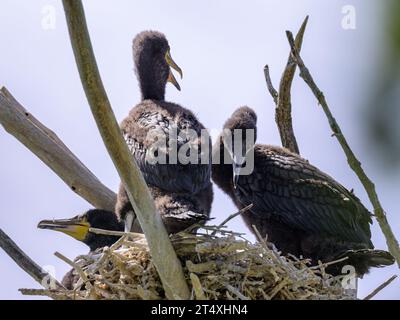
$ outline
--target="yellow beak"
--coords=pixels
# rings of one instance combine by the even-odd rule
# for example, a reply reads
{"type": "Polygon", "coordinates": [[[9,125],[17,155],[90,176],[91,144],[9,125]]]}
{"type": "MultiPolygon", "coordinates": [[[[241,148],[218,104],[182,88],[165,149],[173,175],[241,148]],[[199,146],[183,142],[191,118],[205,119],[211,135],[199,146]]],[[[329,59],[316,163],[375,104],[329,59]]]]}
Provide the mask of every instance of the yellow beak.
{"type": "MultiPolygon", "coordinates": [[[[171,56],[170,51],[171,50],[168,50],[165,55],[165,59],[168,65],[173,69],[177,71],[180,75],[181,79],[183,78],[183,73],[181,69],[174,61],[171,56]]],[[[171,82],[179,91],[181,90],[180,86],[172,72],[170,68],[170,70],[169,75],[167,81],[167,82],[171,82]]]]}
{"type": "Polygon", "coordinates": [[[86,220],[75,218],[70,219],[50,220],[44,220],[38,223],[38,229],[47,229],[62,232],[76,239],[76,240],[83,241],[86,237],[89,231],[90,225],[86,220]]]}

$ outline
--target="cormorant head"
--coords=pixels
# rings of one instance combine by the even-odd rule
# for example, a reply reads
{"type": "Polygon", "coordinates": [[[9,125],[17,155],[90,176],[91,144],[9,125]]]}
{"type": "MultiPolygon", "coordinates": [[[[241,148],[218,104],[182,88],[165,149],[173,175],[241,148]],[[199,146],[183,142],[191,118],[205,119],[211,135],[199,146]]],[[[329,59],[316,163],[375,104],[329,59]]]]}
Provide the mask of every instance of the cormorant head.
{"type": "Polygon", "coordinates": [[[116,242],[119,238],[118,236],[102,235],[93,233],[88,230],[91,228],[95,228],[114,231],[123,231],[123,224],[119,222],[115,214],[115,213],[103,210],[96,209],[90,210],[85,213],[69,219],[51,220],[44,220],[38,223],[38,228],[43,229],[48,229],[62,232],[84,243],[89,246],[91,251],[92,251],[105,246],[109,246],[116,242]]]}
{"type": "Polygon", "coordinates": [[[175,69],[180,75],[182,79],[182,71],[179,67],[173,60],[170,53],[170,48],[167,40],[164,34],[156,31],[143,31],[136,36],[133,41],[133,56],[135,67],[135,71],[138,78],[143,99],[164,100],[166,83],[171,82],[180,91],[180,87],[175,77],[172,72],[171,68],[175,69]]]}
{"type": "Polygon", "coordinates": [[[226,122],[224,126],[223,139],[224,145],[231,157],[233,168],[233,179],[234,187],[236,187],[240,174],[250,174],[254,167],[254,157],[253,150],[257,135],[257,116],[253,109],[246,106],[242,107],[238,108],[226,122]]]}

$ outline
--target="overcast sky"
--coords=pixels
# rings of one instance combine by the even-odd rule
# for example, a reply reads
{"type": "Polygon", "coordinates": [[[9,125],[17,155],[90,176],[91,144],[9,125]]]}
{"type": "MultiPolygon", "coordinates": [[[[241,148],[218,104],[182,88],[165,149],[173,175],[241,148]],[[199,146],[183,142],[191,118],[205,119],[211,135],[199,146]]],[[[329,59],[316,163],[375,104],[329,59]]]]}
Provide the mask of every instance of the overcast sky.
{"type": "MultiPolygon", "coordinates": [[[[259,142],[281,145],[274,119],[274,105],[266,89],[263,73],[264,64],[269,63],[274,84],[278,86],[280,75],[287,60],[289,49],[285,34],[286,29],[296,31],[308,13],[310,19],[303,46],[303,58],[326,95],[333,112],[355,152],[362,160],[364,168],[374,181],[395,233],[400,236],[399,171],[388,174],[375,161],[374,152],[363,137],[362,124],[363,103],[374,75],[374,67],[380,63],[382,43],[383,1],[266,1],[203,0],[199,1],[158,0],[126,1],[85,0],[84,4],[93,45],[106,89],[118,120],[122,120],[140,99],[131,56],[131,40],[139,31],[150,29],[162,31],[168,37],[173,58],[184,71],[181,93],[169,85],[166,98],[192,110],[209,129],[219,130],[228,116],[239,106],[249,105],[258,113],[259,142]],[[349,4],[356,12],[355,29],[344,29],[342,9],[349,4]]],[[[5,85],[30,112],[58,135],[85,164],[111,189],[117,190],[119,179],[102,143],[83,92],[70,45],[61,1],[19,0],[0,0],[0,85],[5,85]],[[46,19],[54,11],[54,19],[46,19]]],[[[67,218],[91,208],[89,204],[74,194],[61,180],[14,138],[0,128],[0,225],[39,265],[53,267],[59,280],[70,268],[53,255],[56,250],[71,258],[88,251],[86,246],[60,233],[36,229],[37,222],[46,218],[67,218]]],[[[357,194],[367,207],[371,208],[364,190],[349,167],[336,140],[331,137],[327,120],[304,82],[296,76],[293,87],[293,115],[295,130],[302,155],[357,194]]],[[[0,251],[0,269],[2,276],[0,299],[26,299],[18,292],[18,288],[34,288],[39,287],[28,275],[21,271],[7,255],[0,251]]],[[[399,270],[393,266],[374,270],[359,281],[359,296],[363,297],[399,270]]],[[[216,186],[212,215],[218,222],[236,210],[230,200],[216,186]]],[[[400,295],[400,280],[396,281],[378,295],[378,299],[398,299],[400,295]]],[[[379,226],[374,221],[372,238],[376,248],[387,249],[379,226]]],[[[249,232],[238,217],[229,225],[237,231],[249,232]]]]}

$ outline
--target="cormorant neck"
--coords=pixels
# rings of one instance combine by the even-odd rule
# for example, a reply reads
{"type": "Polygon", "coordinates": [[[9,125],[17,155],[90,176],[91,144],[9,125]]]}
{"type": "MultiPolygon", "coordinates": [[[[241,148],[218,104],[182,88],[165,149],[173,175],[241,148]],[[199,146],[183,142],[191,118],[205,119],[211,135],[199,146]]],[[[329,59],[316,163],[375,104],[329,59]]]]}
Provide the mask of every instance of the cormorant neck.
{"type": "Polygon", "coordinates": [[[142,97],[142,100],[159,100],[163,101],[165,98],[165,93],[168,76],[169,72],[169,68],[167,64],[158,59],[145,56],[140,58],[138,63],[136,65],[136,74],[138,79],[142,97]]]}
{"type": "Polygon", "coordinates": [[[220,136],[217,143],[214,147],[212,157],[213,161],[212,168],[212,178],[215,183],[227,194],[231,197],[234,197],[233,174],[232,164],[232,160],[229,154],[225,150],[225,146],[223,142],[222,136],[220,136]],[[215,160],[218,159],[218,152],[219,154],[219,159],[220,159],[219,163],[215,163],[215,160]]]}
{"type": "Polygon", "coordinates": [[[158,84],[157,84],[155,80],[150,80],[146,79],[144,80],[140,80],[140,84],[141,94],[142,100],[155,100],[164,101],[165,99],[165,84],[162,88],[162,85],[158,84]]]}

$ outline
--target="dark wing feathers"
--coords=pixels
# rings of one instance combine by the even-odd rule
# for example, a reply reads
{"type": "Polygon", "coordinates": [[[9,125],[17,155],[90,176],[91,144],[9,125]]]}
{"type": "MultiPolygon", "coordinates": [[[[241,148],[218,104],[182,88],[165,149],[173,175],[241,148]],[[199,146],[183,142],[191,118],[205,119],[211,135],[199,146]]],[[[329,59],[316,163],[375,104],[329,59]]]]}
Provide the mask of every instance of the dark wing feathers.
{"type": "Polygon", "coordinates": [[[208,141],[201,141],[201,130],[205,128],[195,117],[190,111],[172,103],[157,101],[145,100],[138,105],[132,110],[127,118],[122,122],[121,127],[124,137],[142,172],[147,183],[171,192],[188,192],[195,193],[207,187],[210,182],[211,171],[210,160],[208,164],[201,164],[202,143],[208,143],[210,149],[211,143],[210,137],[205,137],[208,141]],[[168,148],[176,144],[178,152],[183,147],[187,147],[190,143],[190,151],[188,151],[196,160],[192,163],[183,164],[179,160],[171,163],[173,158],[168,148]],[[154,155],[159,159],[165,159],[168,164],[152,163],[151,156],[154,155]],[[154,152],[154,146],[162,146],[157,148],[157,152],[154,152]],[[195,137],[191,134],[196,133],[195,137]]]}
{"type": "Polygon", "coordinates": [[[252,210],[254,214],[279,221],[288,225],[295,229],[315,234],[327,234],[347,241],[362,242],[372,247],[370,229],[371,215],[356,197],[332,178],[319,170],[300,157],[280,148],[257,145],[255,149],[255,170],[250,176],[240,176],[237,193],[241,202],[245,205],[254,203],[252,210]]]}

